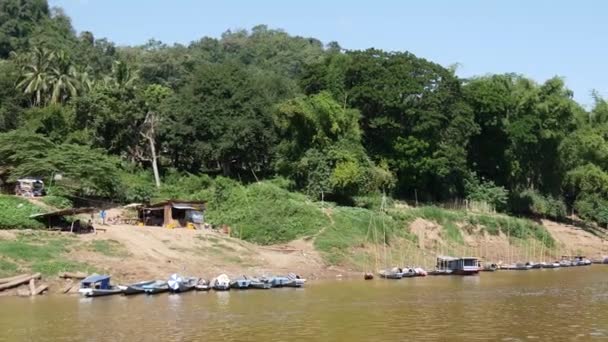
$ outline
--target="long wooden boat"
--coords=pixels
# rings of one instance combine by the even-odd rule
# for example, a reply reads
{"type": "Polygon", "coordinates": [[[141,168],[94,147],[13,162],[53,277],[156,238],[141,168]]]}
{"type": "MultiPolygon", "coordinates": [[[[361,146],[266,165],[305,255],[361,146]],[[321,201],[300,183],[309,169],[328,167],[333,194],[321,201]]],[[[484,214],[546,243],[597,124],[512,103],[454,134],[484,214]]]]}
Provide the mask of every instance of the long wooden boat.
{"type": "Polygon", "coordinates": [[[143,288],[146,294],[151,295],[167,292],[169,291],[169,287],[166,281],[161,280],[157,280],[152,284],[143,286],[143,288]]]}
{"type": "Polygon", "coordinates": [[[118,287],[122,289],[123,289],[123,294],[126,295],[132,295],[145,293],[145,290],[143,286],[150,285],[156,282],[155,280],[147,280],[149,281],[144,281],[127,285],[119,285],[118,287]]]}

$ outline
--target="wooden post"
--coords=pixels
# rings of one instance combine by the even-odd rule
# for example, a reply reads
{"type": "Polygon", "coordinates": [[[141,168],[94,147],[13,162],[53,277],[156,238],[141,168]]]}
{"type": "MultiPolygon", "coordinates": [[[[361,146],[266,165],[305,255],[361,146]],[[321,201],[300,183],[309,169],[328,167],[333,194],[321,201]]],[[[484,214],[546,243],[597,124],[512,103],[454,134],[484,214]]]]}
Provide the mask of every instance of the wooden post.
{"type": "Polygon", "coordinates": [[[171,203],[169,203],[164,206],[164,223],[165,227],[169,227],[169,225],[173,222],[172,215],[172,207],[171,203]]]}

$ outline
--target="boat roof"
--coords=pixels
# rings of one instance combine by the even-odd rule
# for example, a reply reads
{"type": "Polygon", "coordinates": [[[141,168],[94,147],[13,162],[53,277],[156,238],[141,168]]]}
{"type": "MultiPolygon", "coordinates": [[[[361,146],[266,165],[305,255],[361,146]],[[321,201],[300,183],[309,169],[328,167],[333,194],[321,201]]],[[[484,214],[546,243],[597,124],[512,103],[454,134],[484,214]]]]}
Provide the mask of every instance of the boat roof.
{"type": "Polygon", "coordinates": [[[110,276],[108,275],[103,275],[93,274],[95,275],[91,275],[81,281],[83,283],[95,283],[106,280],[110,279],[110,276]]]}
{"type": "Polygon", "coordinates": [[[457,260],[462,259],[479,259],[476,257],[461,257],[443,256],[437,256],[437,260],[438,259],[449,261],[457,260]]]}

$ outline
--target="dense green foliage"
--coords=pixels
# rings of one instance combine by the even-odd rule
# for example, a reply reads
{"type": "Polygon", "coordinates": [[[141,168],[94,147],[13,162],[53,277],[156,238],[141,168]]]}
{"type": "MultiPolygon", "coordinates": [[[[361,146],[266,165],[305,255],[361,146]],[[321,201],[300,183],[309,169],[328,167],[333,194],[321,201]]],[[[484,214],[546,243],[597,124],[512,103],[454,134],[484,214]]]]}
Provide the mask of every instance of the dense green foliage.
{"type": "Polygon", "coordinates": [[[0,229],[26,229],[28,228],[33,229],[42,228],[43,226],[40,222],[29,218],[29,216],[40,212],[40,208],[30,203],[26,200],[9,196],[0,195],[0,229]]]}
{"type": "MultiPolygon", "coordinates": [[[[102,197],[120,201],[143,201],[175,195],[202,198],[221,194],[217,184],[228,183],[225,178],[211,185],[211,178],[219,174],[242,184],[281,176],[288,180],[289,190],[304,193],[311,198],[355,204],[384,192],[397,198],[436,202],[462,198],[485,203],[498,210],[560,218],[573,211],[585,219],[608,225],[608,104],[599,96],[593,109],[587,112],[572,99],[572,93],[557,76],[539,84],[517,73],[460,79],[452,70],[408,52],[390,52],[378,50],[347,51],[334,42],[325,45],[316,39],[295,36],[261,25],[250,30],[226,31],[219,39],[204,37],[187,45],[168,45],[152,40],[140,46],[119,47],[86,31],[77,34],[61,9],[50,9],[45,0],[0,0],[0,183],[9,185],[22,176],[38,176],[59,189],[61,194],[102,197]],[[156,190],[150,171],[155,156],[164,184],[156,190]],[[190,182],[187,188],[178,183],[190,182]]],[[[265,243],[275,241],[263,214],[259,213],[259,232],[243,228],[242,236],[265,243]]],[[[242,188],[244,196],[301,198],[286,191],[278,193],[261,185],[242,188]]],[[[237,226],[243,213],[220,217],[237,226]]],[[[310,227],[289,226],[297,237],[310,227]]],[[[308,208],[301,208],[293,215],[306,215],[308,208]]],[[[241,203],[230,196],[225,203],[241,203]]]]}

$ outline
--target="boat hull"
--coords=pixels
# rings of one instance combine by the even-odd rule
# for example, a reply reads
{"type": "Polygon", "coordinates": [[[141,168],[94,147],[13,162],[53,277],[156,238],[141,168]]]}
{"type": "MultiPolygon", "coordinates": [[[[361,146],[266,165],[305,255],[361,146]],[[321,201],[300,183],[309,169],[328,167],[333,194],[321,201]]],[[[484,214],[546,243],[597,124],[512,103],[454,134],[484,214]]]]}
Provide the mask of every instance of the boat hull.
{"type": "Polygon", "coordinates": [[[97,297],[115,295],[123,293],[123,290],[119,289],[84,289],[87,291],[81,291],[82,295],[86,297],[97,297]]]}

